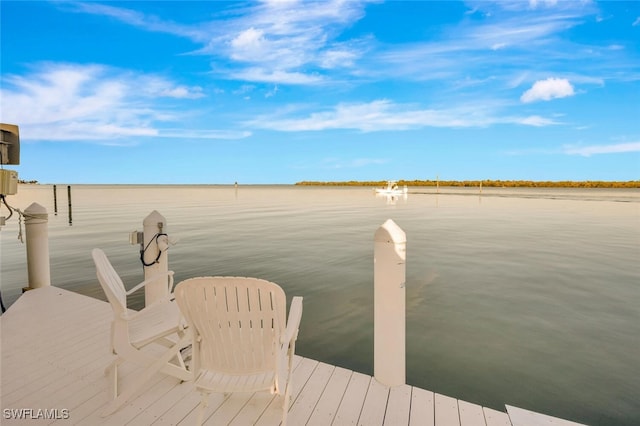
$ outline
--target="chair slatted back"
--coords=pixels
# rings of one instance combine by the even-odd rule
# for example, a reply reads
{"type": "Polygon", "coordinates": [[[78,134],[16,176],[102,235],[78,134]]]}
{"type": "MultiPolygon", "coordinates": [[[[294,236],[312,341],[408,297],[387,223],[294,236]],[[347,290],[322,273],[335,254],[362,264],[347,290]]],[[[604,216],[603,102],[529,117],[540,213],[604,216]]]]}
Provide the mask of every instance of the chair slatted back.
{"type": "Polygon", "coordinates": [[[185,280],[178,285],[175,290],[176,301],[189,325],[201,339],[200,344],[200,367],[232,374],[236,373],[240,374],[275,371],[280,338],[285,329],[286,299],[284,291],[275,283],[255,278],[231,277],[199,277],[185,280]]]}
{"type": "Polygon", "coordinates": [[[120,315],[126,311],[126,290],[120,277],[109,261],[106,255],[101,249],[96,248],[92,250],[92,256],[96,267],[96,271],[98,279],[116,316],[120,315]]]}

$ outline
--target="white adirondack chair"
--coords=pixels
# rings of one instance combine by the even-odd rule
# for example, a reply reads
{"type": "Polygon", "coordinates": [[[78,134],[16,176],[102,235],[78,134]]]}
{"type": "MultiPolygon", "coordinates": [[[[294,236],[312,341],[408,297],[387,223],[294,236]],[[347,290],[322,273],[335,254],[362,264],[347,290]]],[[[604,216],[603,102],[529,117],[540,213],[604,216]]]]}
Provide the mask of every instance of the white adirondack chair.
{"type": "Polygon", "coordinates": [[[176,301],[188,324],[188,329],[193,335],[193,370],[195,377],[195,387],[202,395],[197,422],[201,424],[210,393],[251,392],[265,390],[284,396],[282,424],[285,426],[290,400],[292,362],[295,350],[295,343],[302,314],[302,297],[293,297],[287,323],[285,323],[286,309],[286,299],[284,291],[277,284],[256,278],[230,277],[199,277],[185,280],[177,285],[175,291],[176,301]]]}
{"type": "Polygon", "coordinates": [[[113,399],[103,410],[102,415],[106,416],[114,412],[127,400],[140,391],[146,382],[159,372],[173,376],[182,380],[191,380],[193,375],[186,367],[180,351],[191,343],[190,336],[184,331],[179,310],[171,293],[173,285],[173,270],[166,274],[160,274],[139,284],[127,292],[123,282],[101,249],[96,248],[92,252],[98,279],[115,314],[111,326],[111,350],[118,357],[105,369],[105,375],[110,373],[113,399]],[[152,304],[137,312],[127,309],[126,297],[149,283],[159,280],[167,280],[169,296],[152,304]],[[118,388],[118,366],[127,361],[135,363],[143,369],[129,386],[119,393],[118,388]],[[153,343],[163,346],[162,350],[153,352],[142,349],[153,343]]]}

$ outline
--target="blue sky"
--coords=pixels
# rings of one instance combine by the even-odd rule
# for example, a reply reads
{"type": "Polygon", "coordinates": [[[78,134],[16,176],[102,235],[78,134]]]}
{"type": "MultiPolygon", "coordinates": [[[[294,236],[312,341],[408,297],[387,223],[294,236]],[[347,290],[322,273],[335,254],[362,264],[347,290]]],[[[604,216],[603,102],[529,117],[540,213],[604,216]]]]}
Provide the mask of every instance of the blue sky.
{"type": "Polygon", "coordinates": [[[20,177],[47,183],[292,183],[306,179],[323,181],[409,179],[640,180],[640,1],[537,0],[507,1],[335,1],[195,2],[147,1],[125,2],[1,1],[1,120],[21,127],[21,152],[20,177]]]}

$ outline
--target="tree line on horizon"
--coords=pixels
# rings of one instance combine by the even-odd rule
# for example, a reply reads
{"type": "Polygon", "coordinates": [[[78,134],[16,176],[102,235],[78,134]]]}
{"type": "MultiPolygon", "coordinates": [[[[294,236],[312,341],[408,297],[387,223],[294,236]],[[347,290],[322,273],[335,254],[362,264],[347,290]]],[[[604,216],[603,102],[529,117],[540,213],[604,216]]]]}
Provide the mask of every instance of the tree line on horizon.
{"type": "MultiPolygon", "coordinates": [[[[482,185],[484,187],[497,187],[514,188],[518,187],[539,188],[640,188],[640,180],[632,181],[544,181],[518,180],[410,180],[397,180],[398,186],[411,186],[434,187],[438,186],[449,187],[478,187],[482,185]]],[[[294,185],[311,186],[385,186],[388,181],[352,181],[304,181],[298,182],[294,185]]]]}

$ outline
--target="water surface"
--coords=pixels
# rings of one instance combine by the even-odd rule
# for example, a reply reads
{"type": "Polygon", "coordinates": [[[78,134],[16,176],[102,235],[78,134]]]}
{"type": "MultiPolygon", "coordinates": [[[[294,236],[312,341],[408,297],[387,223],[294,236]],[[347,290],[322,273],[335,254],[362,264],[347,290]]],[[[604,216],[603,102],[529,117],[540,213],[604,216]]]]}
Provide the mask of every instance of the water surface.
{"type": "MultiPolygon", "coordinates": [[[[279,283],[289,296],[304,296],[304,313],[297,350],[299,354],[369,374],[373,374],[373,234],[390,217],[407,233],[407,383],[500,410],[509,404],[592,425],[640,425],[640,194],[639,190],[494,188],[474,189],[448,188],[411,188],[408,197],[392,200],[375,196],[371,188],[352,187],[234,186],[72,186],[72,221],[69,225],[66,186],[58,186],[58,212],[55,216],[51,185],[21,185],[16,196],[8,197],[9,203],[23,210],[34,200],[50,211],[50,249],[52,284],[104,300],[89,253],[94,246],[103,248],[129,288],[143,279],[138,247],[128,244],[128,232],[142,229],[142,219],[155,209],[167,218],[169,234],[180,241],[170,249],[169,261],[178,281],[194,276],[211,275],[257,276],[279,283]]],[[[27,282],[25,248],[17,239],[19,224],[15,215],[0,232],[2,255],[2,295],[6,306],[14,302],[27,282]]],[[[140,308],[142,299],[134,296],[129,304],[140,308]]]]}

